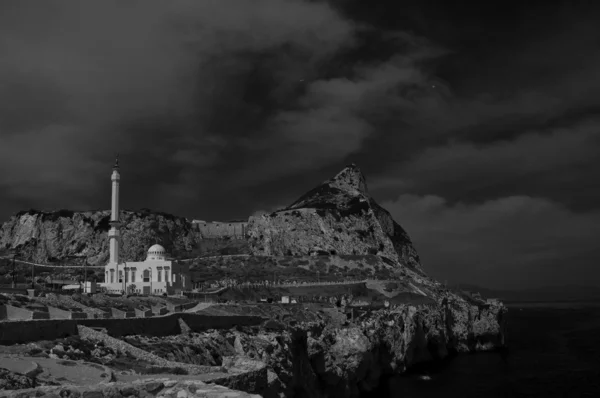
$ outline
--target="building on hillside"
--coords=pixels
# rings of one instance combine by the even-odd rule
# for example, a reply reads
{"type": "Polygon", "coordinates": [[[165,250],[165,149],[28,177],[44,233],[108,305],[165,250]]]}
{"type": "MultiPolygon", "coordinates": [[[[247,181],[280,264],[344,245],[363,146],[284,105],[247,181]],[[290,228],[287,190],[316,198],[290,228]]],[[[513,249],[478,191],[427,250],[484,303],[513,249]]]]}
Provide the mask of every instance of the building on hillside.
{"type": "Polygon", "coordinates": [[[192,286],[188,265],[177,261],[168,260],[166,251],[161,245],[155,244],[148,249],[145,261],[137,262],[125,262],[120,260],[119,253],[120,236],[119,231],[119,187],[120,179],[118,158],[112,172],[112,199],[110,229],[108,234],[110,255],[108,263],[105,267],[105,282],[100,285],[107,293],[131,294],[136,293],[149,295],[160,294],[175,294],[190,290],[192,286]]]}
{"type": "Polygon", "coordinates": [[[131,294],[136,293],[148,295],[151,294],[172,294],[179,293],[190,290],[192,285],[188,266],[184,263],[175,261],[167,260],[165,249],[161,246],[156,244],[148,249],[146,260],[141,262],[124,262],[109,264],[105,268],[105,282],[103,286],[108,293],[127,293],[131,294]]]}
{"type": "Polygon", "coordinates": [[[97,283],[93,281],[88,281],[88,282],[73,284],[66,285],[62,286],[62,290],[73,291],[80,291],[84,293],[90,293],[92,294],[97,292],[97,283]]]}
{"type": "Polygon", "coordinates": [[[229,237],[233,239],[244,239],[247,233],[248,220],[233,220],[224,222],[216,221],[209,222],[202,220],[192,220],[192,223],[197,231],[199,231],[200,235],[205,239],[229,237]]]}

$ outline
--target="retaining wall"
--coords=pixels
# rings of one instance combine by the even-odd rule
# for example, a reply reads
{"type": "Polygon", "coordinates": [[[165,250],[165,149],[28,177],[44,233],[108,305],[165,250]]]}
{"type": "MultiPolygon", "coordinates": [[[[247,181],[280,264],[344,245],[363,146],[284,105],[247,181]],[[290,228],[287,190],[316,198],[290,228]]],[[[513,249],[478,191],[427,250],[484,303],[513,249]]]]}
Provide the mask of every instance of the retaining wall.
{"type": "Polygon", "coordinates": [[[15,294],[27,295],[27,289],[25,288],[20,288],[4,287],[0,287],[0,293],[15,294]]]}
{"type": "Polygon", "coordinates": [[[77,335],[77,320],[66,320],[32,320],[0,322],[0,344],[5,345],[9,345],[19,343],[24,343],[43,340],[52,340],[67,337],[73,335],[77,335]]]}
{"type": "Polygon", "coordinates": [[[176,304],[174,303],[168,302],[166,306],[167,309],[171,312],[182,312],[188,309],[195,307],[198,303],[196,302],[192,302],[180,304],[176,304]]]}
{"type": "Polygon", "coordinates": [[[177,319],[183,319],[193,332],[199,332],[211,329],[227,329],[237,326],[258,326],[265,320],[257,316],[222,316],[187,313],[179,313],[164,316],[147,318],[126,318],[92,319],[37,320],[0,322],[0,344],[4,345],[44,340],[51,340],[78,334],[77,329],[77,324],[95,328],[104,328],[110,336],[116,337],[128,335],[144,334],[158,337],[181,334],[181,328],[177,319]]]}

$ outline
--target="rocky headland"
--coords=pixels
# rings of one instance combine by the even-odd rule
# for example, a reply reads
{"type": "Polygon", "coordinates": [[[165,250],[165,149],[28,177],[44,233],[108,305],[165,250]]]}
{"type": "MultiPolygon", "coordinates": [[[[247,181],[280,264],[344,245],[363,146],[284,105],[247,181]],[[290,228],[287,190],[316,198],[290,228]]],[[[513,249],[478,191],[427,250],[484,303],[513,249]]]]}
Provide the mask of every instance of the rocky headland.
{"type": "MultiPolygon", "coordinates": [[[[211,315],[245,314],[262,316],[265,320],[261,326],[197,332],[182,327],[181,335],[157,339],[144,335],[121,337],[129,344],[170,361],[210,366],[224,366],[249,361],[265,365],[230,384],[226,378],[214,382],[231,388],[270,397],[357,397],[376,388],[386,377],[414,369],[420,365],[440,361],[457,353],[491,350],[504,343],[506,309],[501,303],[450,290],[428,276],[406,231],[382,208],[369,195],[365,178],[355,165],[351,165],[283,210],[249,219],[247,243],[254,256],[286,256],[301,263],[307,258],[357,256],[372,256],[379,259],[378,265],[385,268],[387,282],[364,282],[364,289],[370,293],[362,298],[352,294],[336,295],[333,305],[314,306],[310,303],[280,305],[240,303],[236,305],[214,305],[199,311],[211,315]],[[413,300],[416,295],[424,300],[413,300]]],[[[32,257],[59,256],[67,251],[90,250],[90,242],[95,242],[96,263],[102,263],[106,257],[105,230],[98,230],[102,218],[94,219],[93,213],[85,213],[49,220],[46,215],[23,213],[2,226],[0,246],[29,248],[32,257]],[[47,242],[56,242],[55,246],[37,244],[42,237],[47,242]]],[[[147,246],[149,237],[163,236],[179,248],[194,244],[194,235],[183,220],[159,216],[141,217],[131,214],[129,224],[141,223],[142,227],[130,230],[123,246],[133,253],[147,246]]]]}
{"type": "Polygon", "coordinates": [[[368,194],[366,179],[356,165],[349,165],[334,177],[305,194],[285,209],[257,217],[249,217],[249,242],[254,255],[291,255],[300,256],[326,254],[337,255],[376,255],[390,260],[390,265],[408,268],[422,274],[419,257],[406,231],[394,221],[389,212],[381,207],[368,194]]]}

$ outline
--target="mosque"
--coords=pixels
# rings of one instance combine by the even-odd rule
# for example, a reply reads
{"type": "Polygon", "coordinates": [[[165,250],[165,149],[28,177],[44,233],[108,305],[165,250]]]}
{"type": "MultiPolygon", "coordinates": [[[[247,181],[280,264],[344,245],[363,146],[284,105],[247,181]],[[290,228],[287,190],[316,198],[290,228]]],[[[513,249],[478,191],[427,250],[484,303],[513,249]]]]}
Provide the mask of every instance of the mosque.
{"type": "Polygon", "coordinates": [[[176,294],[191,289],[192,284],[188,265],[179,262],[167,260],[167,254],[164,248],[158,244],[151,246],[148,250],[145,261],[139,262],[120,261],[119,254],[120,237],[119,230],[119,189],[120,179],[119,166],[117,157],[111,177],[112,183],[112,199],[110,229],[108,233],[110,254],[109,261],[105,268],[105,282],[100,285],[109,293],[137,293],[148,295],[176,294]]]}

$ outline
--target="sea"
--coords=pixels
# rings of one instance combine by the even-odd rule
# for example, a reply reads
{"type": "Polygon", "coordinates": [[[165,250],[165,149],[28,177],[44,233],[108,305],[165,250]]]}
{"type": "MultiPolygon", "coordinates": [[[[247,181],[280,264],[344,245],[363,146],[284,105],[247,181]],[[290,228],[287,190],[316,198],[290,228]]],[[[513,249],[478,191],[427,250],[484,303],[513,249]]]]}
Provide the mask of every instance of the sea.
{"type": "Polygon", "coordinates": [[[600,397],[600,302],[581,302],[531,303],[508,303],[508,331],[509,355],[504,360],[498,352],[459,355],[434,368],[425,369],[411,374],[395,376],[384,382],[379,389],[365,396],[372,397],[426,398],[441,397],[445,398],[556,397],[600,397]]]}

